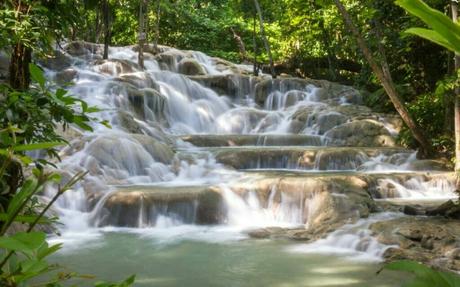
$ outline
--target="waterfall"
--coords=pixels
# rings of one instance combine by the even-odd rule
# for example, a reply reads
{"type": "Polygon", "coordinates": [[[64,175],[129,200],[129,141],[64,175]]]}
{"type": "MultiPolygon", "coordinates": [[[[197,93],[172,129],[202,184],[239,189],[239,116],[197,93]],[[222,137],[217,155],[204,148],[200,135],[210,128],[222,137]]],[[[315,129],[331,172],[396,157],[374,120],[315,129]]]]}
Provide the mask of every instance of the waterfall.
{"type": "MultiPolygon", "coordinates": [[[[237,238],[245,237],[241,232],[252,228],[273,227],[309,229],[321,225],[325,219],[324,212],[343,212],[327,216],[350,216],[355,223],[347,225],[307,248],[316,252],[328,245],[333,252],[354,249],[378,258],[387,247],[379,244],[368,233],[369,222],[389,218],[379,215],[363,221],[349,192],[362,191],[361,198],[371,194],[376,198],[432,199],[453,197],[454,185],[448,174],[431,170],[432,166],[416,159],[416,152],[395,146],[394,138],[398,128],[393,122],[361,105],[361,95],[356,89],[322,81],[291,78],[272,79],[266,75],[255,77],[249,75],[252,67],[234,64],[193,51],[182,51],[161,45],[159,54],[146,54],[144,71],[136,64],[137,54],[132,47],[111,47],[108,60],[102,60],[96,50],[72,54],[72,50],[63,48],[70,65],[64,70],[46,70],[48,77],[59,82],[71,80],[70,93],[100,109],[94,116],[110,122],[112,129],[93,123],[94,132],[85,132],[72,128],[63,135],[72,144],[61,151],[62,162],[57,165],[69,176],[81,170],[89,171],[88,176],[57,202],[56,209],[64,224],[63,233],[84,231],[93,234],[111,227],[134,228],[138,230],[171,230],[173,234],[190,231],[191,226],[208,228],[225,233],[225,227],[238,232],[237,238]],[[343,178],[356,185],[348,190],[343,178]],[[343,210],[329,207],[334,204],[343,206],[343,210]]],[[[44,196],[51,197],[54,191],[50,186],[44,196]]]]}

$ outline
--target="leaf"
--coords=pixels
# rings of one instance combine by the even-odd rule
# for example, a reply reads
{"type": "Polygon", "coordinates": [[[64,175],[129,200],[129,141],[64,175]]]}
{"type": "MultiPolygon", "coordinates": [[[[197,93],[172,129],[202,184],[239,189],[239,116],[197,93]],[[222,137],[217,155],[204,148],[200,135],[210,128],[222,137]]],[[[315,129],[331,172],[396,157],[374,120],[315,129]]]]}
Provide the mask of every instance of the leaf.
{"type": "Polygon", "coordinates": [[[29,66],[29,68],[32,79],[40,85],[40,87],[44,88],[46,81],[46,79],[42,70],[36,65],[32,63],[30,63],[29,66]]]}
{"type": "Polygon", "coordinates": [[[444,47],[450,50],[454,51],[457,49],[453,46],[447,41],[438,33],[436,31],[423,28],[410,28],[405,31],[405,33],[412,34],[420,37],[435,43],[444,47]]]}
{"type": "Polygon", "coordinates": [[[0,248],[1,248],[13,251],[28,252],[32,252],[39,248],[45,242],[46,238],[45,233],[41,232],[32,232],[28,233],[24,232],[19,232],[9,237],[4,236],[0,237],[0,248]]]}
{"type": "MultiPolygon", "coordinates": [[[[22,186],[19,192],[14,195],[9,204],[7,210],[7,218],[4,222],[9,222],[13,221],[27,201],[32,197],[34,193],[38,191],[38,181],[34,178],[28,178],[22,186]]],[[[4,223],[2,231],[6,231],[4,229],[8,227],[4,223]]]]}
{"type": "MultiPolygon", "coordinates": [[[[14,221],[19,222],[28,223],[32,223],[36,220],[37,216],[33,215],[19,215],[14,218],[14,221]]],[[[6,213],[0,213],[0,221],[6,221],[8,217],[8,214],[6,213]]],[[[51,221],[45,218],[41,218],[38,222],[39,223],[50,223],[51,221]]]]}
{"type": "Polygon", "coordinates": [[[402,7],[410,13],[418,17],[437,33],[439,36],[434,37],[439,40],[439,37],[443,38],[442,42],[447,42],[450,48],[454,48],[452,51],[459,53],[460,51],[460,26],[452,21],[452,20],[441,12],[434,9],[429,6],[424,2],[420,0],[397,0],[396,4],[402,7]]]}
{"type": "Polygon", "coordinates": [[[29,144],[19,145],[13,147],[13,150],[17,152],[20,151],[29,151],[43,149],[48,149],[53,148],[59,146],[65,145],[65,142],[42,142],[40,143],[33,143],[29,144]]]}
{"type": "Polygon", "coordinates": [[[57,244],[50,246],[49,247],[47,243],[44,243],[40,248],[37,253],[37,257],[38,259],[42,259],[56,252],[62,248],[62,243],[57,244]]]}

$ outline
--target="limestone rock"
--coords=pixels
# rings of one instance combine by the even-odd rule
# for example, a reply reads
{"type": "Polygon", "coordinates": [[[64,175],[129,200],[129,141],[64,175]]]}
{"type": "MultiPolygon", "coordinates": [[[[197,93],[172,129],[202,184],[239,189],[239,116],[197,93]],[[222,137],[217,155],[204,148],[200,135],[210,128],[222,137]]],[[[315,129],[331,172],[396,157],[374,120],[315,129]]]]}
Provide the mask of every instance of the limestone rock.
{"type": "Polygon", "coordinates": [[[349,146],[395,146],[395,141],[393,137],[385,127],[377,121],[371,120],[358,120],[343,124],[332,129],[325,133],[325,136],[334,140],[338,140],[349,146]]]}
{"type": "Polygon", "coordinates": [[[65,54],[60,51],[55,51],[52,55],[43,59],[39,59],[39,64],[48,69],[55,71],[62,71],[62,70],[70,68],[73,62],[73,60],[65,54]]]}
{"type": "Polygon", "coordinates": [[[185,75],[206,75],[206,72],[202,66],[195,59],[189,58],[183,58],[178,64],[178,72],[185,75]]]}
{"type": "Polygon", "coordinates": [[[107,59],[105,60],[96,60],[94,64],[97,71],[104,74],[115,76],[122,74],[133,73],[141,70],[140,66],[136,63],[127,60],[119,59],[107,59]]]}
{"type": "Polygon", "coordinates": [[[102,44],[88,43],[90,42],[80,41],[69,42],[66,46],[65,44],[64,50],[69,54],[73,56],[81,57],[90,56],[97,56],[94,58],[102,58],[104,47],[102,44]]]}
{"type": "Polygon", "coordinates": [[[458,238],[460,238],[460,221],[431,217],[401,217],[401,218],[375,223],[370,226],[373,233],[382,244],[399,245],[399,248],[391,248],[385,252],[384,257],[388,260],[395,260],[406,259],[419,261],[427,264],[439,266],[444,269],[451,269],[459,271],[460,263],[457,256],[460,245],[458,238]]]}
{"type": "Polygon", "coordinates": [[[75,69],[69,68],[68,67],[67,69],[57,72],[54,78],[54,80],[57,84],[61,85],[65,85],[70,83],[75,79],[77,78],[78,74],[78,73],[75,69]]]}

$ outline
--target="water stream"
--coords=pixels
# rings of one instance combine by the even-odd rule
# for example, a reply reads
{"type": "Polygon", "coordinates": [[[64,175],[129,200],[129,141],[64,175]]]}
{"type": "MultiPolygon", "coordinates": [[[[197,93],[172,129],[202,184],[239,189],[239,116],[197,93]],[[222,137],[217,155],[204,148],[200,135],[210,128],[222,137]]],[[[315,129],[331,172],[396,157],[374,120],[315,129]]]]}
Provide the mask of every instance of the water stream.
{"type": "MultiPolygon", "coordinates": [[[[365,282],[373,286],[397,286],[399,274],[376,278],[374,274],[386,246],[377,243],[368,230],[370,223],[402,215],[384,213],[365,218],[343,186],[343,181],[356,182],[364,196],[378,198],[436,199],[453,197],[454,186],[447,173],[434,171],[416,159],[415,152],[394,146],[394,136],[398,128],[393,117],[374,113],[362,105],[359,92],[352,88],[296,79],[271,80],[268,76],[253,77],[248,74],[252,67],[232,64],[197,52],[162,47],[158,55],[146,54],[145,71],[136,64],[137,54],[132,47],[111,48],[107,62],[100,59],[100,45],[70,43],[65,49],[68,65],[66,69],[47,69],[48,76],[57,81],[71,81],[70,93],[103,110],[95,116],[110,121],[112,129],[95,123],[93,133],[74,130],[66,135],[72,144],[61,152],[63,161],[58,165],[70,174],[87,169],[90,175],[58,201],[56,207],[63,223],[62,236],[50,239],[55,242],[65,242],[65,249],[55,258],[66,265],[110,279],[117,279],[126,273],[139,273],[138,286],[360,286],[365,282]],[[309,244],[281,241],[248,239],[247,230],[267,227],[302,228],[306,229],[321,226],[323,217],[331,201],[345,205],[344,211],[350,222],[322,239],[309,244]],[[201,73],[197,75],[186,75],[189,65],[201,73]]],[[[48,188],[46,195],[51,196],[55,190],[48,188]]]]}

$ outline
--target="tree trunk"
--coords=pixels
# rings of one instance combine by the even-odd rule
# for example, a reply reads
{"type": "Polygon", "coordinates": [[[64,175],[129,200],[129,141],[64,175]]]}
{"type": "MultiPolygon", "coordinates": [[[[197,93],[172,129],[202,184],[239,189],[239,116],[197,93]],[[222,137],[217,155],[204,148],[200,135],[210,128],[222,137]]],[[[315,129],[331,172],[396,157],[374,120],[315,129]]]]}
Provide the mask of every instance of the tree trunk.
{"type": "Polygon", "coordinates": [[[159,53],[158,46],[160,34],[160,25],[161,7],[161,0],[157,0],[156,5],[156,15],[155,32],[154,47],[154,51],[157,53],[159,53]]]}
{"type": "Polygon", "coordinates": [[[245,45],[241,38],[235,31],[231,26],[230,29],[236,42],[239,49],[240,54],[240,58],[242,62],[247,60],[248,59],[246,50],[245,45]]]}
{"type": "Polygon", "coordinates": [[[426,157],[432,155],[432,146],[430,140],[425,135],[423,131],[412,118],[406,108],[396,89],[390,74],[388,70],[385,68],[387,65],[380,66],[374,58],[372,54],[356,26],[354,24],[351,17],[346,9],[343,5],[340,0],[334,0],[337,7],[342,16],[345,23],[356,39],[359,47],[364,55],[373,71],[381,83],[393,104],[396,110],[399,114],[412,133],[414,137],[420,145],[422,155],[426,157]]]}
{"type": "Polygon", "coordinates": [[[100,16],[100,10],[98,6],[96,10],[95,27],[94,42],[97,43],[99,43],[100,35],[101,31],[100,16]]]}
{"type": "Polygon", "coordinates": [[[108,0],[104,0],[103,4],[103,8],[104,28],[104,46],[103,59],[108,59],[108,51],[111,37],[110,33],[109,5],[108,0]]]}
{"type": "MultiPolygon", "coordinates": [[[[12,88],[19,90],[26,90],[29,88],[30,82],[29,64],[31,63],[32,50],[24,45],[22,42],[18,42],[13,45],[11,57],[9,67],[9,83],[12,88]]],[[[26,4],[19,1],[13,1],[13,5],[16,12],[16,20],[21,21],[24,14],[29,14],[30,7],[26,4]]]]}
{"type": "Polygon", "coordinates": [[[139,48],[138,55],[138,63],[141,68],[144,69],[144,57],[143,53],[145,40],[145,31],[144,24],[145,16],[144,18],[145,1],[141,0],[139,6],[139,23],[138,44],[139,48]]]}
{"type": "Polygon", "coordinates": [[[21,43],[17,43],[13,48],[10,61],[9,68],[9,82],[11,87],[18,90],[26,90],[29,88],[30,82],[29,64],[31,63],[31,56],[32,52],[30,48],[26,47],[21,43]]]}
{"type": "Polygon", "coordinates": [[[254,12],[253,17],[253,51],[254,55],[253,66],[253,72],[254,76],[258,76],[259,73],[257,59],[257,50],[256,31],[256,15],[254,12]]]}
{"type": "MultiPolygon", "coordinates": [[[[455,157],[456,155],[455,171],[457,175],[457,190],[459,190],[460,186],[460,146],[460,88],[456,86],[455,91],[455,100],[454,111],[455,125],[454,130],[455,128],[455,157]]],[[[451,1],[452,17],[453,20],[456,24],[458,21],[458,3],[455,1],[451,1]]],[[[455,69],[454,73],[457,74],[460,67],[460,55],[456,54],[454,59],[455,63],[455,69]]]]}
{"type": "Polygon", "coordinates": [[[257,12],[259,16],[260,31],[263,39],[264,45],[268,55],[269,59],[271,74],[273,78],[276,78],[276,74],[274,68],[273,60],[269,43],[265,33],[264,26],[264,22],[262,13],[258,0],[254,0],[254,4],[257,12]]]}

